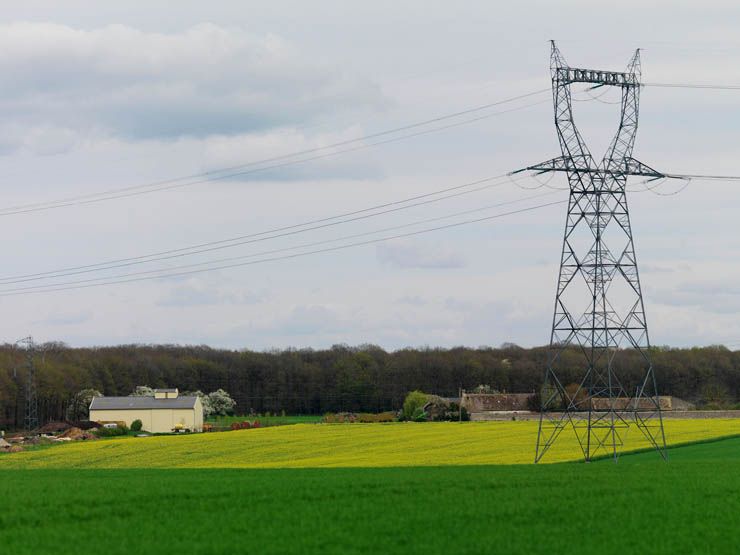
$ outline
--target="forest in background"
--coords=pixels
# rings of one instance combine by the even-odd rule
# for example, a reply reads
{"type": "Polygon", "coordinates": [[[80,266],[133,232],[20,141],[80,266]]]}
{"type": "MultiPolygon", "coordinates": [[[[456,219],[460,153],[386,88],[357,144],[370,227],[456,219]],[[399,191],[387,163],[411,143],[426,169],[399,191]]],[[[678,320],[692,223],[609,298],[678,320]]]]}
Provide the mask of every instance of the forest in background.
{"type": "MultiPolygon", "coordinates": [[[[471,390],[481,384],[503,392],[535,392],[541,386],[548,355],[547,347],[523,348],[508,343],[498,348],[411,348],[388,352],[372,344],[355,347],[340,345],[325,350],[291,349],[262,352],[214,349],[204,346],[136,345],[90,348],[71,348],[58,342],[39,345],[35,359],[40,423],[64,419],[76,393],[83,389],[94,388],[108,396],[129,395],[139,384],[154,387],[176,387],[183,391],[214,391],[222,387],[236,400],[236,413],[321,414],[340,411],[377,412],[399,409],[408,391],[419,390],[443,396],[457,396],[460,388],[471,390]]],[[[720,346],[687,349],[654,347],[651,354],[660,393],[719,408],[731,406],[740,400],[740,353],[720,346]]],[[[26,352],[3,344],[0,348],[0,427],[17,428],[23,425],[26,367],[26,352]]],[[[617,357],[618,370],[626,388],[633,388],[645,370],[638,352],[626,350],[617,357]]],[[[564,384],[577,382],[582,374],[582,356],[574,349],[563,351],[560,375],[564,384]]]]}

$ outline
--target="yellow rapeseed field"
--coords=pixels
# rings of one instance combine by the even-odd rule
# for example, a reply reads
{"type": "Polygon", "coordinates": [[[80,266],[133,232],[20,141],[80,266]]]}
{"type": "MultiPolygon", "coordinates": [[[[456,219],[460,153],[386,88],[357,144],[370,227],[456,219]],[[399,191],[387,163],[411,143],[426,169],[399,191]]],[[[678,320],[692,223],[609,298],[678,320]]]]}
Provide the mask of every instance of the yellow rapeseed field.
{"type": "MultiPolygon", "coordinates": [[[[538,422],[522,421],[500,422],[356,424],[305,424],[206,434],[116,439],[74,443],[38,450],[0,456],[0,469],[7,468],[252,468],[355,467],[520,464],[532,463],[538,422]]],[[[731,435],[740,433],[740,419],[667,419],[665,425],[668,444],[676,444],[731,435]]],[[[542,462],[560,462],[579,459],[581,454],[572,431],[566,431],[542,462]]],[[[638,430],[633,428],[628,433],[625,450],[645,448],[647,444],[638,430]]]]}

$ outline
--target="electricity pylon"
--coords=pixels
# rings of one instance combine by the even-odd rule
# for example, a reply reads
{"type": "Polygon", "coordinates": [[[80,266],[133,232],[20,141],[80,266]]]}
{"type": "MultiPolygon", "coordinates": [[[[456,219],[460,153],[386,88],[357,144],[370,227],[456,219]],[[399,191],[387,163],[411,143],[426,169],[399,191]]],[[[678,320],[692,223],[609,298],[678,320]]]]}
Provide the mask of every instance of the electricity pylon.
{"type": "Polygon", "coordinates": [[[605,452],[617,459],[631,425],[637,427],[662,457],[667,458],[660,401],[650,355],[650,344],[627,201],[627,177],[633,175],[654,179],[668,177],[633,158],[632,153],[637,129],[641,70],[639,48],[635,53],[624,72],[569,68],[553,40],[551,44],[551,73],[556,128],[562,156],[516,171],[565,172],[569,183],[569,198],[545,382],[541,392],[541,411],[535,458],[538,463],[566,428],[573,429],[586,461],[605,452]],[[602,159],[597,164],[574,123],[570,86],[578,83],[592,84],[591,88],[610,86],[621,88],[621,115],[617,132],[602,159]],[[627,357],[640,359],[640,376],[620,375],[619,360],[627,357]]]}
{"type": "Polygon", "coordinates": [[[25,345],[26,361],[26,377],[25,400],[25,405],[24,428],[29,431],[38,428],[38,403],[36,389],[35,362],[35,355],[36,347],[32,337],[29,336],[16,342],[16,344],[21,344],[25,345]]]}

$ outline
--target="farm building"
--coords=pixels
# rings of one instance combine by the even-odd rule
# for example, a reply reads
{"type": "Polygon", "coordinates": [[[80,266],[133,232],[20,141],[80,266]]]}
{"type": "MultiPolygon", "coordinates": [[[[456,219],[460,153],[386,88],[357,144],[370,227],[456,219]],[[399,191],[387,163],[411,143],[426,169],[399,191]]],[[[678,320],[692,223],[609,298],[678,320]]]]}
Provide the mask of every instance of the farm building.
{"type": "Polygon", "coordinates": [[[90,407],[90,420],[98,422],[125,422],[129,428],[134,420],[141,420],[143,430],[154,433],[164,433],[182,429],[200,432],[203,428],[203,408],[200,399],[195,396],[180,396],[177,389],[157,389],[154,396],[100,397],[93,398],[90,407]]]}

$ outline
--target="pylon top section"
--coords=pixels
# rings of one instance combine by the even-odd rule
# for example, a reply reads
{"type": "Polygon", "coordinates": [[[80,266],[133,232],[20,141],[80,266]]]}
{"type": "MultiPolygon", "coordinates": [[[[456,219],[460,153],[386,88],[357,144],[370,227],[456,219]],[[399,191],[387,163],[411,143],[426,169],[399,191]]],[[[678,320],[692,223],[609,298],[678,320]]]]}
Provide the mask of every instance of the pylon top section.
{"type": "Polygon", "coordinates": [[[597,86],[639,87],[641,74],[640,52],[638,48],[631,59],[625,72],[619,72],[580,68],[573,68],[568,65],[554,41],[551,41],[551,73],[553,82],[563,85],[574,83],[591,83],[597,86]]]}

